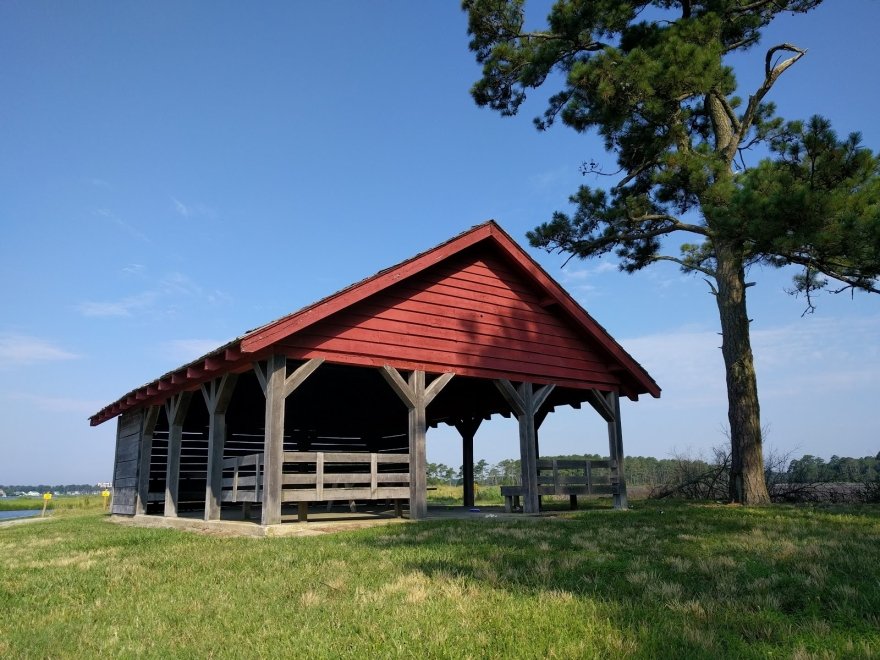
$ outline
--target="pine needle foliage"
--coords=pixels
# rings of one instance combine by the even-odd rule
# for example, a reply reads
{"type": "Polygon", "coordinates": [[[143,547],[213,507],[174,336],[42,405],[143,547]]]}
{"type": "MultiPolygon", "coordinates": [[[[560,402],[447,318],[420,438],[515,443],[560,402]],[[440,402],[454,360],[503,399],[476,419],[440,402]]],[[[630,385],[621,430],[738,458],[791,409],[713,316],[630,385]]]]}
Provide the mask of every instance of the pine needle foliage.
{"type": "Polygon", "coordinates": [[[840,138],[827,119],[815,116],[806,121],[785,121],[766,97],[782,74],[807,54],[791,42],[765,46],[763,80],[741,97],[729,55],[758,47],[763,29],[782,15],[804,14],[817,7],[822,0],[559,0],[551,7],[544,29],[526,30],[525,0],[464,0],[472,48],[483,74],[471,90],[476,103],[508,116],[517,114],[531,89],[556,85],[543,112],[533,122],[540,131],[560,122],[580,133],[596,131],[617,161],[618,171],[605,173],[595,161],[584,162],[583,173],[608,175],[615,183],[607,188],[582,185],[570,198],[574,211],[558,211],[528,234],[531,245],[585,259],[616,253],[621,270],[632,273],[659,261],[676,262],[684,272],[703,276],[716,298],[723,337],[732,446],[731,500],[747,503],[768,502],[761,461],[760,416],[746,305],[746,272],[751,265],[799,267],[790,292],[806,296],[807,312],[813,309],[816,290],[880,292],[880,158],[862,146],[858,132],[840,138]],[[680,249],[670,251],[678,238],[680,249]]]}

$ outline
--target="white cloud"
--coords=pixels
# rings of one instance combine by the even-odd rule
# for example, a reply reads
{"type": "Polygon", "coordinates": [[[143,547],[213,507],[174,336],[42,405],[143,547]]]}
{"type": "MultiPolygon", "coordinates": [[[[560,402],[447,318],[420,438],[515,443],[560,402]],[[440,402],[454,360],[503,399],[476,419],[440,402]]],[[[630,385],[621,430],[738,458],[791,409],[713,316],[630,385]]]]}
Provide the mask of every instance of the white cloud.
{"type": "Polygon", "coordinates": [[[53,342],[35,337],[17,334],[6,333],[0,335],[0,366],[8,364],[22,365],[40,362],[76,359],[81,356],[63,349],[53,342]]]}

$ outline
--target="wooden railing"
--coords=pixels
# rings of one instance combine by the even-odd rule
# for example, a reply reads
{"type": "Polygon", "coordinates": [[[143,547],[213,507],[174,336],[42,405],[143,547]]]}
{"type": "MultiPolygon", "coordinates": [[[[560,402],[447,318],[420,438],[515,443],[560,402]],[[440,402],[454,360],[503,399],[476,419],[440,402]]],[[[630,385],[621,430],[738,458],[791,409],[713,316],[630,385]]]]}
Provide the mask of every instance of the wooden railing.
{"type": "MultiPolygon", "coordinates": [[[[613,460],[599,460],[546,459],[537,461],[538,496],[569,495],[572,509],[577,507],[577,496],[601,494],[616,494],[619,488],[617,473],[617,462],[613,460]],[[593,473],[595,469],[608,470],[608,476],[597,479],[593,473]]],[[[501,492],[505,499],[505,510],[510,511],[519,506],[519,497],[524,496],[527,489],[523,486],[501,486],[501,492]]]]}
{"type": "Polygon", "coordinates": [[[224,459],[223,464],[224,475],[231,469],[233,473],[232,478],[223,478],[222,483],[223,487],[221,502],[262,502],[262,477],[263,453],[254,454],[224,459]]]}
{"type": "Polygon", "coordinates": [[[307,502],[348,500],[409,499],[409,454],[354,453],[332,452],[284,452],[284,464],[314,465],[314,470],[300,473],[284,473],[282,482],[284,486],[294,486],[282,490],[282,502],[307,502]],[[395,471],[378,469],[380,465],[384,467],[399,466],[395,471]]]}
{"type": "MultiPolygon", "coordinates": [[[[409,454],[395,454],[348,452],[284,452],[281,502],[313,502],[347,500],[409,499],[409,454]]],[[[263,453],[249,455],[224,459],[223,464],[224,475],[233,474],[224,477],[221,501],[226,502],[263,502],[263,453]]]]}

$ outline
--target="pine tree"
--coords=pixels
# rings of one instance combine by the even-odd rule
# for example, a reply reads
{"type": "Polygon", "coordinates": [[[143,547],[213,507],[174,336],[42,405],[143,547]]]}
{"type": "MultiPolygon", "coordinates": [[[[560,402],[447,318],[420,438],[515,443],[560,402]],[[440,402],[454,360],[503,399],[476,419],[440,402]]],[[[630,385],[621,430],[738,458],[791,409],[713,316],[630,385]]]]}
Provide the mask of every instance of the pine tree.
{"type": "MultiPolygon", "coordinates": [[[[806,295],[808,309],[813,309],[813,293],[833,280],[835,292],[855,289],[880,293],[880,160],[853,134],[841,140],[824,118],[785,122],[765,99],[782,74],[804,57],[806,51],[790,43],[773,44],[766,52],[763,82],[743,100],[737,94],[737,80],[725,57],[758,45],[762,29],[781,14],[809,12],[822,0],[559,0],[552,6],[545,30],[525,31],[524,0],[463,0],[469,19],[470,46],[483,69],[471,92],[476,102],[507,115],[516,115],[529,90],[562,80],[536,124],[541,131],[559,121],[579,132],[596,130],[619,164],[619,180],[608,190],[582,186],[571,198],[573,213],[558,212],[528,235],[533,246],[587,258],[615,251],[623,271],[633,272],[659,261],[673,261],[685,272],[703,275],[716,299],[723,339],[732,457],[730,499],[752,505],[769,501],[764,477],[759,404],[746,305],[746,270],[753,264],[800,267],[792,290],[806,295]],[[676,254],[667,251],[670,236],[690,235],[676,254]],[[765,156],[749,167],[746,156],[758,148],[765,156]]],[[[598,172],[596,163],[586,163],[584,172],[598,172]]]]}

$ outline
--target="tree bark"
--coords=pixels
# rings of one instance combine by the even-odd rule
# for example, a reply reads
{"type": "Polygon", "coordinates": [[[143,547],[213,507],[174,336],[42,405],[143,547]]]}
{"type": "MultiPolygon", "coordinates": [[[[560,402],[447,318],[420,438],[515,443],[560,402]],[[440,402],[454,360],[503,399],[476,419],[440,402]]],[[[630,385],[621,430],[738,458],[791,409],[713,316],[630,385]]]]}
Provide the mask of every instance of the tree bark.
{"type": "Polygon", "coordinates": [[[719,310],[723,341],[722,350],[725,366],[728,397],[728,416],[730,428],[731,450],[730,501],[750,505],[768,504],[770,500],[764,477],[760,415],[756,377],[750,340],[750,330],[746,304],[746,288],[742,250],[735,247],[716,243],[717,272],[716,277],[717,286],[716,299],[719,310]]]}

